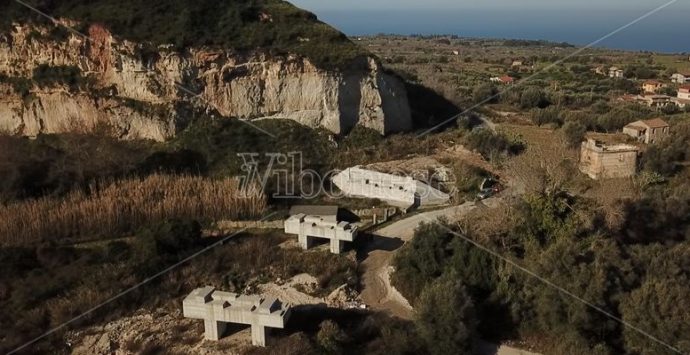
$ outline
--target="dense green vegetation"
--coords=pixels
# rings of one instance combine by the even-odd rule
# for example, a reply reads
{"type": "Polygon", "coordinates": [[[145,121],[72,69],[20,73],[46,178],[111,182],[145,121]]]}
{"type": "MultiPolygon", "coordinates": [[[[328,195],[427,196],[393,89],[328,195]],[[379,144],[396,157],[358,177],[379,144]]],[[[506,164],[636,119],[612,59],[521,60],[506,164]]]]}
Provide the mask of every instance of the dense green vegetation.
{"type": "MultiPolygon", "coordinates": [[[[688,159],[687,125],[679,125],[672,137],[650,148],[653,153],[646,158],[646,172],[664,177],[645,188],[639,198],[621,201],[619,213],[623,218],[617,223],[606,223],[606,207],[569,191],[572,186],[569,178],[554,190],[547,188],[524,196],[488,217],[482,210],[459,223],[426,224],[417,229],[416,238],[399,253],[395,262],[394,284],[419,309],[425,309],[428,297],[423,294],[447,278],[458,280],[469,293],[477,315],[441,318],[448,327],[463,323],[470,329],[476,323],[478,333],[488,339],[537,337],[542,348],[552,353],[586,354],[634,353],[647,354],[674,353],[668,347],[603,314],[592,305],[650,334],[683,353],[690,351],[690,329],[687,322],[688,299],[690,271],[687,262],[690,250],[690,172],[677,163],[688,159]],[[509,260],[508,262],[490,253],[487,249],[509,260]],[[483,246],[479,248],[468,240],[483,246]],[[588,305],[571,295],[586,301],[588,305]]],[[[445,287],[436,298],[445,297],[450,287],[445,287]]],[[[460,293],[455,302],[461,302],[466,297],[460,293]]]]}
{"type": "Polygon", "coordinates": [[[419,299],[419,305],[416,311],[417,317],[416,324],[419,337],[423,342],[429,354],[439,355],[450,354],[470,354],[472,350],[472,338],[475,334],[475,312],[473,303],[469,295],[460,281],[452,275],[437,279],[421,292],[419,299]]]}
{"type": "MultiPolygon", "coordinates": [[[[469,289],[478,310],[477,318],[463,319],[468,327],[476,321],[481,334],[488,338],[511,336],[511,329],[517,329],[521,335],[548,334],[540,337],[554,353],[611,353],[625,349],[629,352],[668,353],[668,349],[611,319],[540,280],[492,256],[459,238],[457,233],[473,239],[558,286],[650,333],[684,352],[688,351],[690,329],[679,320],[687,315],[687,300],[679,296],[690,292],[687,282],[690,271],[684,260],[688,259],[690,222],[687,218],[677,218],[662,225],[658,222],[641,230],[642,225],[662,216],[677,216],[688,211],[690,198],[685,191],[690,187],[686,181],[670,193],[682,193],[657,213],[638,223],[640,209],[651,204],[658,208],[667,196],[650,192],[647,198],[632,204],[627,223],[633,225],[622,230],[607,230],[596,222],[599,218],[587,201],[573,201],[565,196],[530,196],[516,205],[514,220],[506,221],[501,233],[486,235],[452,226],[427,225],[417,231],[417,237],[397,259],[394,280],[401,291],[419,307],[424,307],[425,298],[420,296],[435,280],[453,274],[469,289]],[[671,209],[681,207],[685,212],[675,213],[671,209]],[[625,242],[636,236],[640,242],[625,242]],[[556,338],[561,340],[550,344],[556,338]]],[[[447,326],[455,325],[463,318],[447,319],[447,326]]]]}
{"type": "MultiPolygon", "coordinates": [[[[287,2],[279,0],[196,0],[171,0],[148,2],[133,0],[99,0],[95,1],[71,0],[49,1],[32,0],[26,2],[41,11],[55,17],[64,17],[80,21],[79,31],[84,32],[89,24],[104,24],[115,34],[128,39],[155,45],[172,44],[179,49],[195,46],[209,46],[247,50],[262,49],[280,54],[297,53],[311,58],[320,66],[332,68],[344,67],[366,52],[348,40],[343,34],[318,20],[314,14],[297,8],[287,2]]],[[[31,20],[43,23],[47,20],[16,3],[9,1],[0,6],[3,15],[0,28],[7,29],[11,21],[31,20]]]]}

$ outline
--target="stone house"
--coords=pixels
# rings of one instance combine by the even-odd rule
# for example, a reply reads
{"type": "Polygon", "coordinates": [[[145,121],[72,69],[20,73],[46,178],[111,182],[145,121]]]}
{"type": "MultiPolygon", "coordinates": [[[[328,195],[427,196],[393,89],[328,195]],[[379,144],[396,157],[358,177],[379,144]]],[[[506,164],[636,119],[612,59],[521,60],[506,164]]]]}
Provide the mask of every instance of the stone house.
{"type": "Polygon", "coordinates": [[[654,80],[648,80],[643,83],[642,88],[644,92],[649,93],[656,93],[660,90],[666,86],[666,85],[658,81],[654,80]]]}
{"type": "Polygon", "coordinates": [[[622,144],[614,145],[605,145],[604,143],[590,139],[582,143],[579,166],[579,170],[593,179],[625,178],[635,176],[637,168],[637,159],[639,150],[636,146],[622,144]]]}
{"type": "Polygon", "coordinates": [[[663,120],[659,118],[648,120],[641,120],[630,123],[623,128],[623,133],[634,138],[643,143],[648,144],[657,142],[670,134],[670,126],[663,120]]]}

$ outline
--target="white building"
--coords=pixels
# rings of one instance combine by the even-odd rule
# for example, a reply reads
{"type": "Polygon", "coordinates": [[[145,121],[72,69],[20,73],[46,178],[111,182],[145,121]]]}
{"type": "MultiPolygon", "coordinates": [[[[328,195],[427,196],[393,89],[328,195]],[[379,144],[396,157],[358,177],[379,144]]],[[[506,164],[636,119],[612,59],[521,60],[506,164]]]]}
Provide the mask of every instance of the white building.
{"type": "Polygon", "coordinates": [[[359,167],[352,167],[343,171],[332,178],[333,183],[344,193],[349,196],[377,199],[388,202],[393,205],[406,208],[413,206],[442,205],[448,203],[450,199],[449,195],[409,176],[401,176],[368,170],[363,169],[359,167]]]}
{"type": "Polygon", "coordinates": [[[684,109],[688,107],[690,107],[690,85],[684,85],[679,88],[679,89],[677,93],[677,97],[671,99],[673,103],[675,103],[679,108],[684,109]]]}
{"type": "Polygon", "coordinates": [[[690,83],[690,73],[676,73],[671,76],[671,81],[675,83],[682,84],[690,83]]]}
{"type": "Polygon", "coordinates": [[[256,346],[266,346],[266,327],[275,328],[284,328],[291,313],[290,305],[284,305],[275,298],[266,298],[259,296],[238,295],[234,293],[217,291],[211,286],[205,287],[196,289],[183,300],[183,314],[185,318],[204,319],[205,338],[209,340],[219,340],[225,331],[228,323],[234,323],[250,325],[251,329],[252,344],[256,346]]]}
{"type": "Polygon", "coordinates": [[[609,70],[609,77],[614,78],[624,78],[624,72],[623,70],[618,68],[619,67],[611,67],[609,70]]]}

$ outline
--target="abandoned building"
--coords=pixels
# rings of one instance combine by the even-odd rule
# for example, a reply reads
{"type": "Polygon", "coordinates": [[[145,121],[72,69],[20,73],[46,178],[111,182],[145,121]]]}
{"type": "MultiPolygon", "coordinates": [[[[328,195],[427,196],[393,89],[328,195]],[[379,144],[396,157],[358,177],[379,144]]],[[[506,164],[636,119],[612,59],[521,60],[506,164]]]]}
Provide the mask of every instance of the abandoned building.
{"type": "Polygon", "coordinates": [[[603,143],[589,138],[587,141],[582,143],[579,167],[580,171],[586,174],[593,179],[623,178],[634,176],[636,172],[637,166],[638,148],[634,146],[622,144],[612,145],[606,145],[603,143]]]}
{"type": "Polygon", "coordinates": [[[266,346],[266,327],[283,329],[289,318],[291,311],[290,307],[283,304],[275,298],[265,298],[260,296],[238,295],[234,293],[217,291],[211,285],[201,288],[197,288],[183,300],[183,317],[204,320],[205,338],[209,340],[219,340],[225,331],[228,323],[251,325],[251,332],[252,344],[256,346],[266,346]]]}
{"type": "Polygon", "coordinates": [[[333,183],[344,193],[349,196],[377,199],[384,201],[392,205],[405,208],[416,206],[440,205],[448,203],[450,199],[449,195],[429,185],[408,176],[401,176],[368,170],[357,167],[352,167],[341,172],[332,178],[333,183]]]}
{"type": "Polygon", "coordinates": [[[657,142],[670,134],[670,125],[663,120],[659,118],[648,120],[641,120],[630,123],[623,128],[623,133],[634,138],[643,143],[648,144],[657,142]]]}
{"type": "Polygon", "coordinates": [[[288,234],[296,234],[298,237],[299,246],[306,250],[312,246],[312,242],[314,238],[329,239],[331,253],[340,254],[344,246],[344,242],[353,242],[357,236],[358,230],[357,226],[351,223],[344,221],[338,219],[338,206],[295,206],[290,210],[290,215],[284,223],[284,231],[288,234]]]}

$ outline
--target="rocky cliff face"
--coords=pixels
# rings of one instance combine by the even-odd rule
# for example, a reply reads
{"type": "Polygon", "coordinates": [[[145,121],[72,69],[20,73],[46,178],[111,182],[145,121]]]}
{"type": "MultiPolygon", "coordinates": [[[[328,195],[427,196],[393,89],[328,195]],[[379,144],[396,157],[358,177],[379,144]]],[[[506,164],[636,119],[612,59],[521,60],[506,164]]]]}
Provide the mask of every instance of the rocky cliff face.
{"type": "Polygon", "coordinates": [[[180,52],[161,47],[149,49],[139,44],[115,38],[103,26],[90,26],[87,38],[74,34],[56,36],[52,28],[17,24],[12,32],[0,35],[0,131],[12,134],[31,136],[41,133],[88,132],[103,128],[124,139],[140,138],[162,140],[172,137],[188,123],[187,110],[191,106],[217,112],[224,117],[244,119],[274,118],[291,119],[311,127],[323,127],[335,133],[345,133],[358,124],[384,133],[407,130],[412,125],[405,87],[398,79],[383,72],[377,62],[370,58],[363,58],[349,68],[338,71],[327,71],[316,67],[307,59],[296,56],[273,57],[265,54],[201,49],[190,49],[180,52]],[[80,84],[71,86],[59,82],[48,85],[31,85],[28,90],[18,90],[16,82],[23,78],[33,78],[36,68],[42,67],[75,67],[79,69],[80,84]]]}

